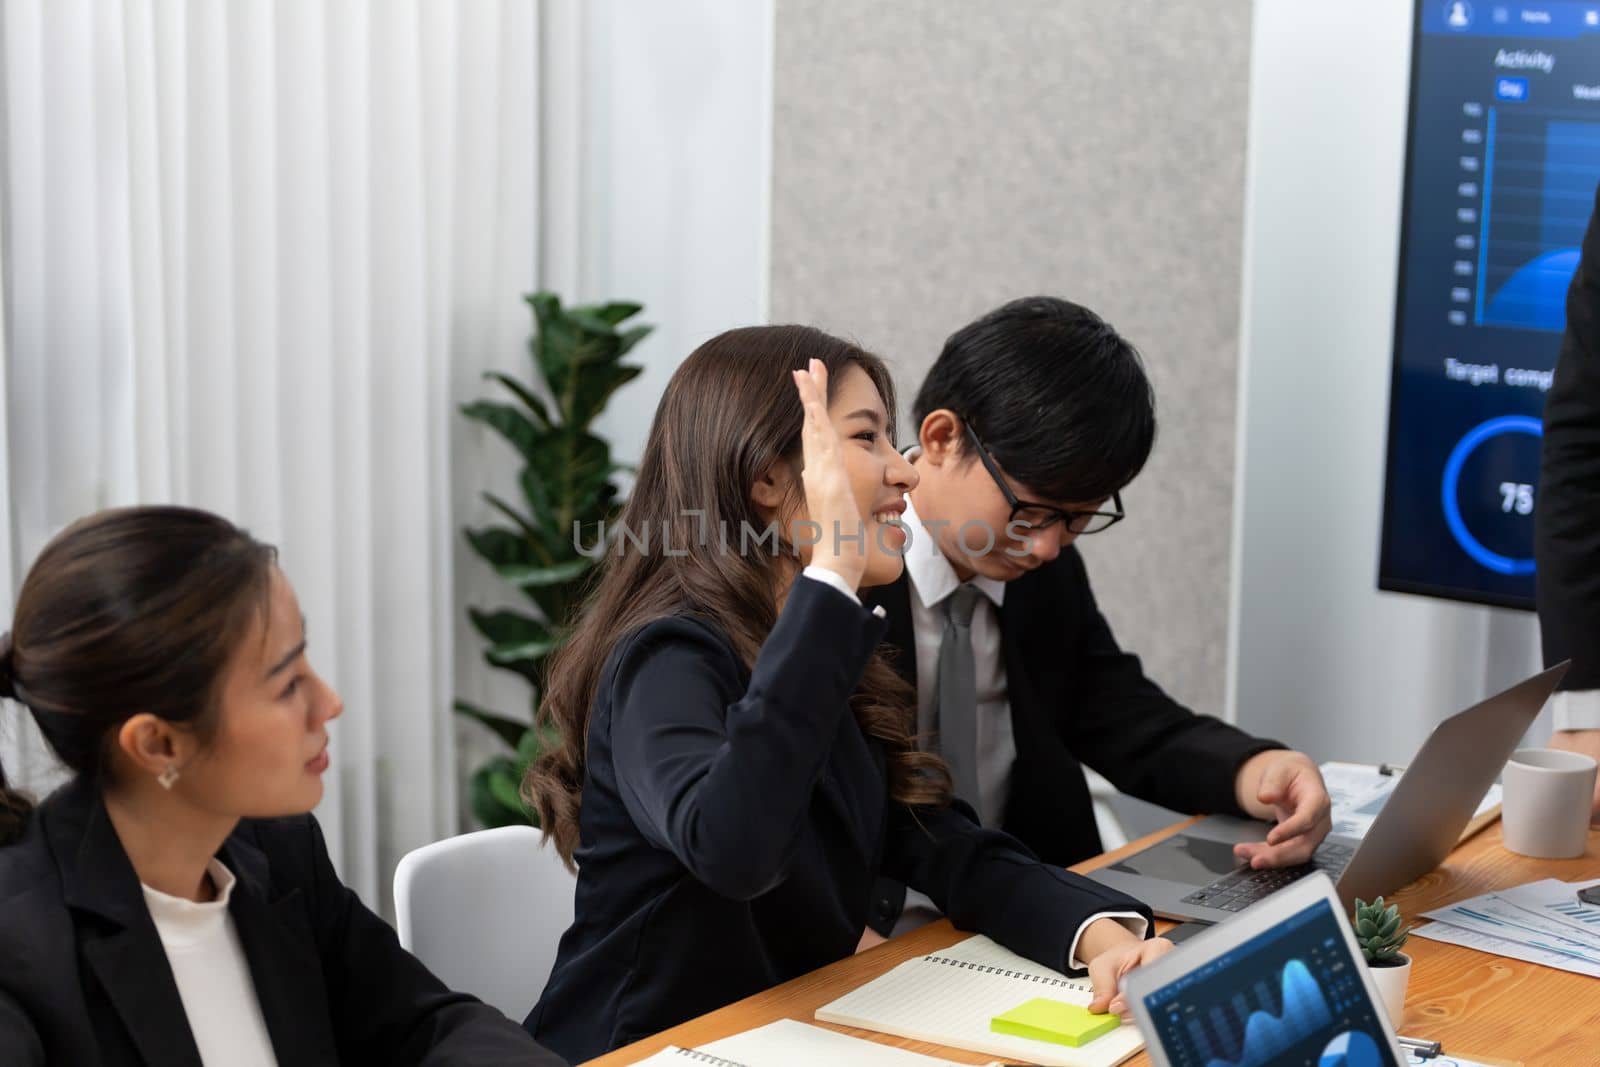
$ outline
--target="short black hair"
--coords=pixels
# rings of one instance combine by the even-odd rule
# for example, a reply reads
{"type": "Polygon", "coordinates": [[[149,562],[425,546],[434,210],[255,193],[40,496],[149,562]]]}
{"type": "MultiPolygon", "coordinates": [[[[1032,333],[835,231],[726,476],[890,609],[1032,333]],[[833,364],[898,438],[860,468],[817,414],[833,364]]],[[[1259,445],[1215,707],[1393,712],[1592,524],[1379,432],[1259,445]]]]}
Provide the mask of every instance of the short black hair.
{"type": "Polygon", "coordinates": [[[932,410],[948,409],[969,422],[1002,469],[1029,489],[1054,501],[1081,502],[1104,498],[1130,484],[1149,458],[1156,435],[1155,398],[1137,350],[1095,312],[1062,298],[1035,296],[1013,300],[952,334],[919,390],[913,407],[917,427],[932,410]]]}

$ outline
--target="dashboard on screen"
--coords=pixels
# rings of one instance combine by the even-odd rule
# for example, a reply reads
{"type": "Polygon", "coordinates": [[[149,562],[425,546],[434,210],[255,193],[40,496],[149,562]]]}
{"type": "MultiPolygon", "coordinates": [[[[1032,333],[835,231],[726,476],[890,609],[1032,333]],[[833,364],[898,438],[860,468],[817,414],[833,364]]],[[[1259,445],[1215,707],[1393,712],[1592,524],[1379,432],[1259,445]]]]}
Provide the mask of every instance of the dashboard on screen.
{"type": "Polygon", "coordinates": [[[1531,609],[1534,595],[1533,514],[1537,494],[1542,412],[1565,325],[1565,299],[1600,179],[1600,2],[1507,3],[1420,0],[1416,9],[1379,582],[1380,588],[1531,609]]]}

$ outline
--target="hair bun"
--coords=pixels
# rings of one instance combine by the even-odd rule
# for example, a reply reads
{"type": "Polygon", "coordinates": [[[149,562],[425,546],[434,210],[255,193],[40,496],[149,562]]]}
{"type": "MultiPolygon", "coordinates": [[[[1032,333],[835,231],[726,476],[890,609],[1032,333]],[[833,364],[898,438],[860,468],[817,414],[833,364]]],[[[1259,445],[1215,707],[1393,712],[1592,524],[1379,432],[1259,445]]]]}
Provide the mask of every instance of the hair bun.
{"type": "Polygon", "coordinates": [[[13,658],[12,638],[10,631],[0,632],[0,698],[15,699],[16,695],[12,678],[13,658]]]}

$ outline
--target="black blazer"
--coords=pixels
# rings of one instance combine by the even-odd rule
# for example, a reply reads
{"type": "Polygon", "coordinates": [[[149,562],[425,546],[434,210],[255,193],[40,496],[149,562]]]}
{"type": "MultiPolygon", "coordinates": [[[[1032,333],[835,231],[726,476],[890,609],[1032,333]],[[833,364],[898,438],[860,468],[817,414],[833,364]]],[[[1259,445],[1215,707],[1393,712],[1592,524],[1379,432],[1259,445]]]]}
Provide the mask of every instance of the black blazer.
{"type": "Polygon", "coordinates": [[[526,1024],[542,1042],[574,1061],[586,1059],[851,955],[864,927],[875,878],[882,871],[926,892],[959,927],[981,931],[1025,956],[1061,970],[1081,922],[1103,910],[1149,911],[1130,899],[1085,879],[1040,864],[1012,837],[978,827],[965,807],[913,810],[888,798],[884,750],[862,732],[847,705],[884,625],[853,600],[817,581],[800,578],[750,672],[718,626],[683,616],[647,624],[612,652],[598,686],[587,738],[574,923],[562,939],[551,979],[526,1024]]]}
{"type": "Polygon", "coordinates": [[[1597,189],[1595,213],[1591,217],[1567,298],[1567,326],[1545,407],[1540,482],[1536,508],[1536,592],[1545,664],[1551,665],[1570,658],[1573,664],[1561,682],[1562,689],[1587,690],[1600,688],[1600,193],[1597,189]]]}
{"type": "MultiPolygon", "coordinates": [[[[277,1059],[284,1067],[343,1063],[557,1065],[563,1061],[537,1047],[515,1023],[469,996],[450,992],[399,944],[394,932],[337,879],[313,816],[242,821],[217,856],[237,876],[230,907],[277,1059]]],[[[34,812],[20,840],[0,850],[0,1059],[9,1067],[50,1064],[77,1067],[202,1067],[179,993],[138,881],[95,787],[78,781],[57,792],[34,812]]]]}
{"type": "MultiPolygon", "coordinates": [[[[1178,811],[1241,814],[1234,795],[1234,778],[1246,758],[1282,744],[1254,738],[1215,718],[1195,714],[1173,700],[1144,675],[1138,657],[1120,649],[1096,604],[1080,553],[1069,545],[1056,559],[1007,584],[999,620],[1017,757],[1002,826],[1047,862],[1065,866],[1102,852],[1082,764],[1094,768],[1123,792],[1178,811]]],[[[905,573],[894,585],[868,590],[863,599],[886,608],[890,662],[915,687],[917,676],[909,578],[905,573]]],[[[900,903],[879,901],[873,925],[892,924],[900,903]]]]}

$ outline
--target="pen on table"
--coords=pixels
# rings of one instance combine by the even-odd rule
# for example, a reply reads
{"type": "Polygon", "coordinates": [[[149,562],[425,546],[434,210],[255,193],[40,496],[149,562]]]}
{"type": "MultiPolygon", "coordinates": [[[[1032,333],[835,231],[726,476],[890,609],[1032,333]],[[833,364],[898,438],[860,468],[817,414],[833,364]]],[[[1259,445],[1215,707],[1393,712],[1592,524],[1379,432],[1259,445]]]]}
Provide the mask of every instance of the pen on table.
{"type": "Polygon", "coordinates": [[[1393,776],[1397,774],[1402,774],[1405,770],[1405,766],[1386,763],[1380,763],[1378,767],[1378,773],[1383,776],[1393,776]]]}
{"type": "Polygon", "coordinates": [[[1440,1041],[1408,1037],[1403,1035],[1397,1035],[1397,1040],[1401,1046],[1416,1051],[1425,1058],[1437,1057],[1442,1050],[1440,1041]]]}

